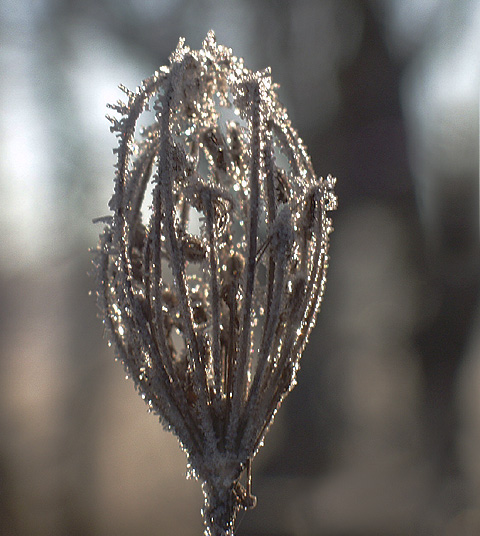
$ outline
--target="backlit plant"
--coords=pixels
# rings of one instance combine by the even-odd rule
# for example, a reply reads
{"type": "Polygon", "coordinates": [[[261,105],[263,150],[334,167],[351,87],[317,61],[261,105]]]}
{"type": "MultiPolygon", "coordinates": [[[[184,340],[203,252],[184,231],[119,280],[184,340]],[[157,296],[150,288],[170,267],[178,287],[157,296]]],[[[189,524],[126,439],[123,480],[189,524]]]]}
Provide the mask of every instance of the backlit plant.
{"type": "Polygon", "coordinates": [[[298,366],[323,296],[328,260],[327,254],[331,222],[326,212],[336,208],[333,177],[317,179],[305,148],[278,99],[269,69],[252,73],[229,49],[216,43],[213,32],[209,32],[200,51],[191,51],[181,39],[169,62],[133,92],[123,89],[129,101],[110,106],[119,116],[110,119],[118,140],[115,188],[110,204],[113,216],[100,219],[106,224],[95,259],[98,286],[97,297],[108,333],[117,353],[149,407],[158,414],[166,427],[175,433],[187,455],[190,472],[202,482],[205,498],[204,519],[208,536],[233,535],[237,510],[256,504],[250,492],[250,465],[278,408],[295,383],[298,366]],[[139,129],[143,119],[151,122],[139,129]]]}

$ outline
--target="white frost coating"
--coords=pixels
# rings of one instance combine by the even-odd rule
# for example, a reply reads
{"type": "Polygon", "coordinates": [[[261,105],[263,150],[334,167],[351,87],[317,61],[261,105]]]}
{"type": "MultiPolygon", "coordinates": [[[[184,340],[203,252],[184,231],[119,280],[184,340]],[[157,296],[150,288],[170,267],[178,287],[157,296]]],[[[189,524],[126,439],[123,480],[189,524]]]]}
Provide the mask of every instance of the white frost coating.
{"type": "Polygon", "coordinates": [[[105,227],[96,256],[99,305],[116,352],[151,410],[157,412],[165,426],[177,435],[188,458],[189,473],[202,480],[206,501],[203,512],[207,535],[232,535],[237,510],[255,505],[250,492],[251,463],[282,400],[294,385],[299,360],[315,320],[325,286],[329,234],[332,228],[325,212],[336,209],[335,178],[316,179],[308,154],[277,97],[269,68],[259,73],[248,70],[229,48],[217,44],[213,32],[209,32],[200,51],[191,51],[182,38],[166,65],[132,92],[122,88],[129,102],[109,106],[120,115],[110,121],[119,141],[114,194],[109,204],[114,216],[102,219],[105,227]],[[155,110],[154,123],[144,128],[140,137],[136,131],[145,110],[155,110]],[[277,165],[275,154],[283,155],[284,169],[277,165]],[[239,482],[245,470],[247,474],[246,487],[239,482]]]}

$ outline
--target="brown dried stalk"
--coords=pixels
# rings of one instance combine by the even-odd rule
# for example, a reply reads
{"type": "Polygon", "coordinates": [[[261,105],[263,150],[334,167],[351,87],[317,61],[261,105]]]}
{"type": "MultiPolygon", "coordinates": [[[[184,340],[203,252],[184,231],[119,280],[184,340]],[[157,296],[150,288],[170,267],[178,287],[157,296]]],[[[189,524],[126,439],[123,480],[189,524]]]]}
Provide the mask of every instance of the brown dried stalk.
{"type": "Polygon", "coordinates": [[[202,481],[205,497],[204,519],[208,536],[232,535],[237,510],[255,505],[250,492],[250,465],[285,395],[293,388],[299,363],[322,298],[328,262],[327,252],[331,222],[325,213],[336,208],[335,178],[317,179],[303,143],[291,125],[285,109],[279,104],[269,70],[253,73],[229,49],[216,43],[213,32],[209,32],[200,51],[191,51],[181,39],[167,67],[163,67],[133,92],[124,89],[129,101],[111,106],[121,117],[110,121],[118,139],[115,191],[109,204],[114,216],[102,220],[106,224],[97,254],[98,302],[117,353],[149,407],[158,414],[165,426],[176,434],[187,455],[192,473],[202,481]],[[156,113],[138,140],[134,137],[142,114],[152,108],[156,113]],[[246,489],[239,481],[245,469],[247,473],[246,489]]]}

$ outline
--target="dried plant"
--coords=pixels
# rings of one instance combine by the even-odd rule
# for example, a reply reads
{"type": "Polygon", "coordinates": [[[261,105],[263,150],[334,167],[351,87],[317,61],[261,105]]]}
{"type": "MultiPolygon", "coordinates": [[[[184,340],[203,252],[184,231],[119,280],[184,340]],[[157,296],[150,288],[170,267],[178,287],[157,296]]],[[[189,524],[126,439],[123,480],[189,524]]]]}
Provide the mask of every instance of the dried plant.
{"type": "Polygon", "coordinates": [[[191,51],[181,39],[167,67],[163,67],[133,92],[123,89],[129,100],[111,106],[121,117],[110,121],[119,141],[114,194],[109,204],[114,216],[100,219],[105,225],[95,262],[98,279],[98,301],[109,333],[117,353],[148,406],[159,415],[165,426],[176,434],[188,458],[190,472],[202,482],[205,498],[204,517],[207,535],[233,535],[236,511],[256,504],[250,492],[250,465],[283,398],[294,386],[300,358],[312,328],[324,289],[328,260],[327,253],[331,223],[325,213],[336,208],[333,177],[317,179],[304,146],[277,99],[269,71],[251,72],[229,49],[216,43],[213,32],[209,32],[200,51],[191,51]],[[151,122],[136,136],[141,117],[150,116],[151,122]]]}

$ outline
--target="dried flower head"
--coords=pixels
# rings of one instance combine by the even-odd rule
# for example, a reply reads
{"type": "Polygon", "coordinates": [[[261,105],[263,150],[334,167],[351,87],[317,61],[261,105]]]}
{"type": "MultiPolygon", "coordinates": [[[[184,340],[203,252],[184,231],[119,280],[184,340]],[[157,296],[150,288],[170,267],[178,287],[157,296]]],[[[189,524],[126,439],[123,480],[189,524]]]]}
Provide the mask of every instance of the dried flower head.
{"type": "Polygon", "coordinates": [[[115,191],[109,204],[114,216],[102,219],[106,224],[97,254],[98,302],[117,353],[149,407],[159,415],[163,423],[177,435],[187,455],[192,473],[202,481],[206,500],[204,514],[207,535],[232,534],[237,509],[255,504],[250,494],[250,464],[282,400],[293,387],[300,358],[312,328],[324,289],[328,260],[327,253],[331,223],[326,212],[336,208],[333,177],[317,179],[304,146],[278,101],[269,71],[250,72],[229,48],[216,44],[213,32],[209,32],[200,51],[191,51],[181,39],[167,67],[163,67],[133,92],[124,89],[129,101],[111,106],[121,117],[110,121],[118,139],[115,191]],[[136,136],[141,117],[150,115],[151,123],[136,136]],[[248,474],[246,488],[239,482],[245,469],[248,474]]]}

